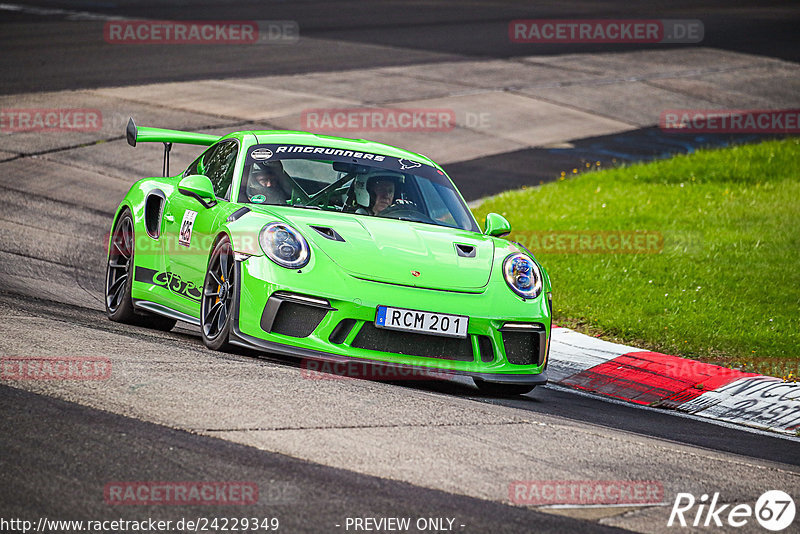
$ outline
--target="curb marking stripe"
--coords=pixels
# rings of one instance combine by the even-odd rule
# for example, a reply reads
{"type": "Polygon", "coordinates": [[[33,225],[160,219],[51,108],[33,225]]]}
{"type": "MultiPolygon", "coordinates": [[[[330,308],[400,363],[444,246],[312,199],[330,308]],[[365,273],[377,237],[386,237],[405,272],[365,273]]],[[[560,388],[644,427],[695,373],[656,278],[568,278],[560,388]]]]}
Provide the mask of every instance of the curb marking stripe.
{"type": "Polygon", "coordinates": [[[669,408],[676,408],[683,403],[698,397],[707,391],[719,388],[739,379],[756,375],[733,370],[718,366],[654,352],[643,351],[627,353],[563,379],[559,383],[568,386],[587,390],[638,404],[649,405],[657,404],[669,408]]]}

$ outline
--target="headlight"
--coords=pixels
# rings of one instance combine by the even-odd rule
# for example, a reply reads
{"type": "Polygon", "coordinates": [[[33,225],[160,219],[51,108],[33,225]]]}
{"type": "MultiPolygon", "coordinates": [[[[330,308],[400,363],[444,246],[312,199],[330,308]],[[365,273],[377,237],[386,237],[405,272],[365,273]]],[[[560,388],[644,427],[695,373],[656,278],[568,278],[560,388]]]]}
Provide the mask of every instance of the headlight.
{"type": "Polygon", "coordinates": [[[503,268],[505,279],[509,286],[515,293],[524,298],[535,298],[542,292],[542,275],[538,266],[532,259],[525,255],[520,253],[510,254],[504,261],[503,268]]]}
{"type": "Polygon", "coordinates": [[[270,223],[261,230],[259,236],[259,241],[262,249],[269,258],[280,266],[290,269],[298,269],[303,267],[308,263],[310,256],[308,244],[301,234],[290,226],[282,223],[270,223]]]}

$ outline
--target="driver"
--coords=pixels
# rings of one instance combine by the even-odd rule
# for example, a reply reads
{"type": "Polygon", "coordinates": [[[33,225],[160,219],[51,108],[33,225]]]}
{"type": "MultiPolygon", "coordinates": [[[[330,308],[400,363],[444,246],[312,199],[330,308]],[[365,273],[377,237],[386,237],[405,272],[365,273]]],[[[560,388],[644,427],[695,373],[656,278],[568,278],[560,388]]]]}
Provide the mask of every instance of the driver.
{"type": "Polygon", "coordinates": [[[395,199],[396,185],[397,181],[402,179],[402,175],[398,175],[382,172],[383,173],[364,176],[358,176],[354,185],[356,201],[358,208],[354,213],[370,215],[378,215],[383,211],[393,205],[395,199]]]}
{"type": "Polygon", "coordinates": [[[391,178],[385,177],[377,177],[369,180],[367,184],[367,189],[370,193],[370,197],[374,200],[371,208],[374,214],[378,214],[393,204],[395,191],[395,183],[391,178]]]}
{"type": "Polygon", "coordinates": [[[261,203],[272,204],[281,204],[286,202],[290,198],[290,194],[286,190],[284,184],[289,183],[288,176],[284,170],[281,161],[271,161],[269,162],[254,163],[250,171],[247,190],[249,198],[252,201],[254,197],[261,195],[265,198],[261,203]]]}

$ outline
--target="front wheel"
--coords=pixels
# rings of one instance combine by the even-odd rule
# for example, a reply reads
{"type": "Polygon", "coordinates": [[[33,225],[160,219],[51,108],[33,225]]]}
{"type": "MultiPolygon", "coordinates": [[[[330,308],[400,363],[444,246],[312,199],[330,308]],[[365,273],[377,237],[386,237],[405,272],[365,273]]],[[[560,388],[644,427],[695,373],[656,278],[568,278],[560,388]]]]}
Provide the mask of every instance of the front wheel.
{"type": "Polygon", "coordinates": [[[231,316],[236,279],[233,251],[229,239],[226,235],[216,245],[211,255],[203,285],[203,292],[201,304],[201,328],[204,345],[213,350],[226,350],[230,348],[229,337],[232,320],[231,316]]]}
{"type": "Polygon", "coordinates": [[[507,384],[488,382],[477,379],[473,379],[480,392],[486,395],[493,396],[515,396],[527,394],[535,388],[535,385],[523,384],[507,384]]]}

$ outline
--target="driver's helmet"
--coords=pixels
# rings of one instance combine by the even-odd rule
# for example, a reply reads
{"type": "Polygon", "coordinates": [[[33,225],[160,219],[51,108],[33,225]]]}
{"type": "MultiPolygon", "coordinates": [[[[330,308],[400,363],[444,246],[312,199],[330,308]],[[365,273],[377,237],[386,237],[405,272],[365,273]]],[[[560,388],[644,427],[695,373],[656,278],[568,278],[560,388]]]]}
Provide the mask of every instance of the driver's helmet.
{"type": "Polygon", "coordinates": [[[254,163],[249,172],[247,186],[247,193],[251,198],[257,195],[264,195],[266,203],[271,204],[285,202],[289,197],[288,191],[292,190],[287,184],[287,176],[280,161],[275,161],[254,163]],[[261,184],[258,178],[267,179],[267,185],[261,184]]]}
{"type": "Polygon", "coordinates": [[[285,173],[282,163],[278,160],[265,162],[254,163],[251,168],[249,178],[251,182],[255,182],[258,175],[271,175],[277,177],[279,177],[285,173]]]}
{"type": "Polygon", "coordinates": [[[366,174],[357,176],[354,182],[354,194],[356,204],[364,208],[371,208],[374,202],[374,196],[372,192],[372,185],[377,182],[383,180],[389,180],[394,182],[396,195],[400,189],[399,185],[403,183],[404,177],[402,173],[377,169],[366,174]]]}

